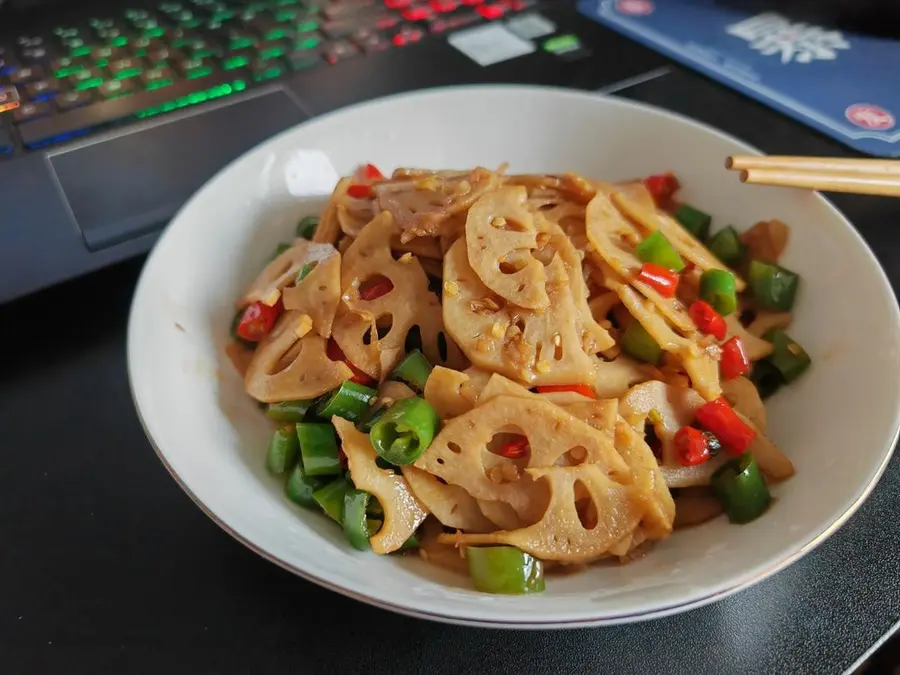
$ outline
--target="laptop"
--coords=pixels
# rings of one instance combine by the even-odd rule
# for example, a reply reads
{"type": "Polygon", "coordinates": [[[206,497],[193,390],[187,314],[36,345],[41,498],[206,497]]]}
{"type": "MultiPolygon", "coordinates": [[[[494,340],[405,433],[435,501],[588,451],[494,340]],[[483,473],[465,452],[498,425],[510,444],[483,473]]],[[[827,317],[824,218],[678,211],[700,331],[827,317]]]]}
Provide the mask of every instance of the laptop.
{"type": "MultiPolygon", "coordinates": [[[[192,193],[229,162],[270,137],[316,115],[377,96],[435,86],[479,82],[514,82],[598,89],[661,67],[664,59],[576,15],[575,3],[564,0],[148,0],[91,2],[84,0],[0,0],[0,304],[148,251],[163,228],[192,193]]],[[[485,123],[502,126],[502,111],[485,111],[485,123]]]]}

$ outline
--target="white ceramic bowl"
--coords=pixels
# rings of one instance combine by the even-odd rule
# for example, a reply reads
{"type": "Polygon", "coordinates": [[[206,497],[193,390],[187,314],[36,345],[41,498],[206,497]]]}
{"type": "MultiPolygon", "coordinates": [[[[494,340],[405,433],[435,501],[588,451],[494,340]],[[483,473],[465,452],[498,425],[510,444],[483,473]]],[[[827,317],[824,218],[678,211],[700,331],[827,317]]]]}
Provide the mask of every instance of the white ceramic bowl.
{"type": "Polygon", "coordinates": [[[221,527],[262,555],[305,578],[352,597],[410,615],[481,626],[566,627],[616,623],[664,615],[705,604],[761,580],[812,549],[849,517],[871,490],[885,466],[897,436],[900,406],[900,318],[895,298],[877,261],[849,223],[821,196],[807,192],[744,185],[722,167],[726,155],[757,151],[711,128],[655,108],[590,94],[531,87],[486,86],[443,89],[392,97],[348,108],[286,131],[233,163],[202,188],[171,223],[147,262],[135,294],[128,335],[128,361],[133,395],[149,439],[174,478],[221,527]],[[399,166],[440,167],[496,166],[507,160],[513,172],[577,172],[614,181],[673,169],[684,183],[683,199],[714,214],[714,224],[745,227],[774,215],[791,225],[791,242],[782,263],[803,275],[792,334],[810,353],[814,366],[797,384],[777,394],[770,402],[770,435],[795,462],[797,475],[775,489],[776,500],[767,515],[746,526],[729,525],[725,518],[675,534],[643,559],[626,566],[598,566],[577,575],[549,578],[545,594],[503,598],[473,592],[465,579],[410,558],[381,557],[352,550],[340,530],[320,514],[300,510],[283,497],[281,483],[265,473],[264,455],[270,428],[224,355],[234,299],[263,266],[278,242],[289,239],[300,216],[318,213],[335,179],[321,150],[341,174],[368,160],[389,171],[399,166]]]}

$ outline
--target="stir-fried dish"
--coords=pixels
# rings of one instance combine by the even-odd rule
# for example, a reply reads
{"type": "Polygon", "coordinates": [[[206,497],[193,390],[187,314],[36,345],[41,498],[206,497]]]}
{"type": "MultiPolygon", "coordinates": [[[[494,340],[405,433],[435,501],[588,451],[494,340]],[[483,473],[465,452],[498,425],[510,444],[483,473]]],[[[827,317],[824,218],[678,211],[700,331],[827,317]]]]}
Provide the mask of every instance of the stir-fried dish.
{"type": "Polygon", "coordinates": [[[282,246],[238,301],[230,353],[245,379],[246,390],[276,424],[265,460],[269,471],[284,478],[286,496],[300,506],[322,511],[342,527],[350,546],[380,554],[417,551],[424,560],[467,571],[476,590],[494,593],[530,593],[544,589],[544,570],[568,570],[600,560],[629,562],[678,529],[724,515],[733,523],[747,523],[762,515],[771,503],[769,486],[793,475],[793,464],[766,435],[765,399],[808,369],[810,357],[787,333],[800,277],[777,263],[790,234],[779,220],[762,221],[742,233],[730,226],[712,232],[710,215],[677,200],[678,182],[670,173],[615,185],[575,175],[514,175],[482,168],[466,171],[397,170],[389,179],[370,164],[340,181],[320,218],[303,218],[293,242],[282,246]]]}

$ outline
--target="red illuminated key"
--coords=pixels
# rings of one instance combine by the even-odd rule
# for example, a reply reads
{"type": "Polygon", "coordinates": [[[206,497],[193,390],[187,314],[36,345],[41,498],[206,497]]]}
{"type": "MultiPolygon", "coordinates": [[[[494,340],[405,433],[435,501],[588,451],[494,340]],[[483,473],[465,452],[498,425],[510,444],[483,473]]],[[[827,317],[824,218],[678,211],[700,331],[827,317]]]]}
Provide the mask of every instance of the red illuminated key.
{"type": "Polygon", "coordinates": [[[499,4],[492,4],[490,5],[481,5],[477,10],[480,15],[488,20],[492,20],[497,19],[503,16],[506,10],[504,6],[499,4]]]}
{"type": "Polygon", "coordinates": [[[412,4],[412,0],[384,0],[385,6],[390,9],[405,9],[412,4]]]}
{"type": "Polygon", "coordinates": [[[403,18],[408,21],[421,21],[427,19],[432,15],[432,11],[428,7],[422,6],[416,6],[418,7],[413,7],[406,10],[402,13],[403,18]]]}
{"type": "Polygon", "coordinates": [[[441,13],[452,12],[457,8],[457,4],[456,0],[431,0],[430,5],[434,12],[441,13]]]}
{"type": "Polygon", "coordinates": [[[474,6],[482,4],[483,0],[461,0],[462,5],[474,6]]]}

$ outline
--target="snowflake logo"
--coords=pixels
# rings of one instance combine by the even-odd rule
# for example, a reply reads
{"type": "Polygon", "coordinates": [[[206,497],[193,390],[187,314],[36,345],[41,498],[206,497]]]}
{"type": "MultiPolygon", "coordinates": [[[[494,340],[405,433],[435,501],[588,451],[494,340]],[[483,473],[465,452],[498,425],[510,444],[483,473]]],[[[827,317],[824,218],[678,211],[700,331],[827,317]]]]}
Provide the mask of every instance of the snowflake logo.
{"type": "Polygon", "coordinates": [[[837,58],[839,50],[850,49],[851,45],[839,30],[828,30],[803,23],[793,23],[786,18],[776,13],[764,13],[730,25],[726,27],[726,32],[730,35],[746,40],[751,48],[766,56],[779,55],[783,64],[794,62],[806,64],[819,60],[833,60],[837,58]]]}

